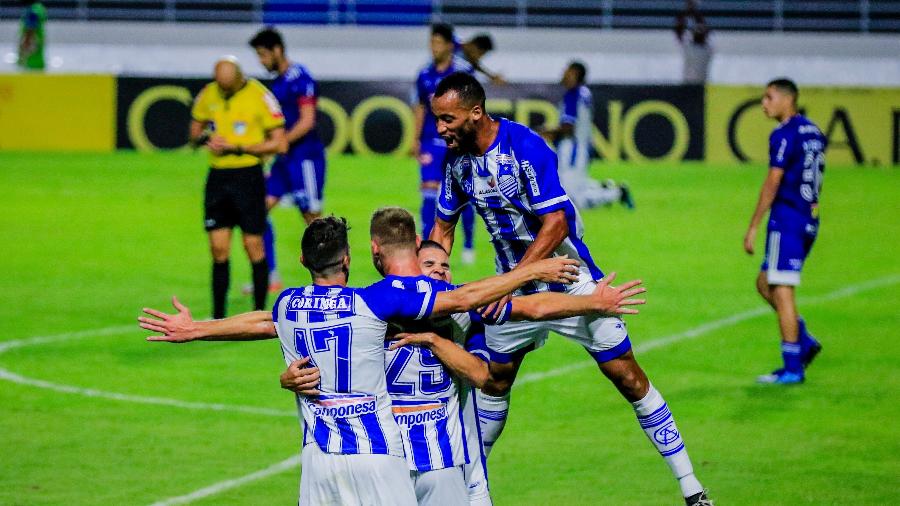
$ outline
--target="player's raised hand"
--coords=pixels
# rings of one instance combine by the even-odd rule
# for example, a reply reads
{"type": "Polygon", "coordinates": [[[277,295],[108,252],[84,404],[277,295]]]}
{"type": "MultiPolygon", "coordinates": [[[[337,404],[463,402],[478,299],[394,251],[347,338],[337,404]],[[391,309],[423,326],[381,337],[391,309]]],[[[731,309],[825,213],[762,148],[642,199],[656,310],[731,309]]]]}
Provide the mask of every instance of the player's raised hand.
{"type": "Polygon", "coordinates": [[[481,315],[485,322],[495,321],[500,315],[502,309],[512,300],[512,294],[508,294],[492,303],[477,309],[477,310],[481,315]]]}
{"type": "Polygon", "coordinates": [[[432,332],[425,332],[421,333],[398,333],[392,337],[396,340],[389,346],[389,350],[395,350],[403,346],[408,345],[428,346],[436,339],[440,338],[438,335],[432,332]]]}
{"type": "Polygon", "coordinates": [[[646,303],[646,299],[635,299],[630,297],[646,292],[646,288],[639,286],[643,282],[640,280],[635,280],[629,281],[617,287],[612,286],[611,283],[616,277],[616,273],[612,272],[600,281],[591,296],[595,299],[595,307],[598,312],[603,314],[612,316],[626,314],[636,314],[640,311],[626,306],[642,305],[646,303]]]}
{"type": "Polygon", "coordinates": [[[172,303],[176,310],[177,314],[168,314],[152,308],[143,308],[142,311],[153,318],[142,316],[138,317],[139,325],[143,329],[162,334],[147,337],[146,341],[157,341],[175,343],[182,343],[192,341],[198,337],[197,329],[195,323],[188,307],[180,303],[177,297],[173,296],[172,303]]]}
{"type": "Polygon", "coordinates": [[[568,258],[568,254],[563,256],[552,257],[533,262],[521,267],[522,268],[530,269],[536,279],[548,283],[557,283],[570,284],[578,280],[579,266],[578,260],[568,258]]]}
{"type": "Polygon", "coordinates": [[[281,388],[294,392],[301,395],[313,396],[321,394],[318,388],[320,381],[320,375],[318,367],[307,367],[310,360],[308,356],[294,361],[290,364],[285,372],[280,375],[281,388]]]}

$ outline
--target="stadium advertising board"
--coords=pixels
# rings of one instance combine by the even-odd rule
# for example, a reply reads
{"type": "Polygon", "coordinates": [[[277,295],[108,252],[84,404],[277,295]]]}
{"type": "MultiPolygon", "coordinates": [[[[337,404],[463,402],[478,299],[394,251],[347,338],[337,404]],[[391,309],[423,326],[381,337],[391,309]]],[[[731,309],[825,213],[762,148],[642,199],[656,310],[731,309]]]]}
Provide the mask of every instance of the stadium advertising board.
{"type": "MultiPolygon", "coordinates": [[[[900,89],[801,87],[799,103],[801,111],[819,126],[829,141],[827,155],[829,164],[844,165],[862,164],[881,165],[900,165],[900,89]]],[[[707,161],[732,163],[746,161],[764,163],[768,162],[768,138],[776,123],[763,115],[760,104],[761,88],[757,86],[708,86],[706,92],[706,157],[707,161]]]]}
{"type": "Polygon", "coordinates": [[[115,147],[114,119],[115,105],[115,80],[114,76],[90,75],[48,75],[26,74],[0,75],[0,150],[95,151],[112,151],[115,147]]]}
{"type": "MultiPolygon", "coordinates": [[[[595,99],[594,147],[601,158],[609,160],[699,160],[703,158],[704,118],[704,96],[702,86],[635,86],[592,86],[595,99]]],[[[414,135],[414,123],[410,100],[411,82],[341,82],[320,82],[318,129],[330,153],[383,154],[404,155],[409,151],[414,135]]],[[[122,77],[118,83],[117,147],[142,150],[179,149],[186,145],[191,100],[207,81],[202,79],[155,79],[122,77]]],[[[561,87],[553,85],[528,84],[489,87],[488,111],[532,126],[555,125],[558,121],[557,103],[562,94],[561,87]]]]}

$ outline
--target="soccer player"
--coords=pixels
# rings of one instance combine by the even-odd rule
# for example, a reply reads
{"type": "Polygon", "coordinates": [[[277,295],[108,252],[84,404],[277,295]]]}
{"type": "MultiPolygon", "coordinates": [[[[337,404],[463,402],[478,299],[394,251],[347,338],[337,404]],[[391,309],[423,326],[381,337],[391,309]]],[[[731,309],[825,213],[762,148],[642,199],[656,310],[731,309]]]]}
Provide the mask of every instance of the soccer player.
{"type": "Polygon", "coordinates": [[[541,133],[548,141],[555,144],[559,161],[559,180],[577,208],[584,209],[605,205],[618,201],[630,209],[635,208],[628,186],[609,180],[601,184],[588,175],[593,132],[593,99],[591,91],[586,85],[586,68],[582,62],[574,61],[566,67],[560,83],[567,89],[559,106],[560,122],[558,128],[545,130],[541,133]]]}
{"type": "MultiPolygon", "coordinates": [[[[552,255],[568,255],[581,261],[581,281],[569,287],[555,284],[536,283],[525,286],[520,293],[563,291],[572,294],[590,293],[603,275],[594,262],[582,238],[584,230],[578,212],[559,183],[556,155],[538,134],[524,126],[505,119],[496,120],[484,113],[485,93],[480,83],[467,73],[457,73],[443,79],[434,93],[431,106],[437,120],[437,129],[453,154],[446,159],[445,177],[440,193],[437,216],[431,237],[450,251],[460,210],[470,201],[484,220],[497,253],[496,263],[498,272],[511,272],[552,255]]],[[[632,405],[641,427],[669,466],[688,505],[711,504],[697,477],[672,414],[662,396],[653,386],[635,359],[624,322],[620,318],[592,315],[542,322],[510,322],[502,326],[488,326],[486,335],[488,347],[498,352],[514,353],[545,342],[550,329],[581,344],[597,362],[602,372],[632,405]]],[[[510,364],[490,363],[491,374],[513,381],[524,356],[518,353],[510,364]]]]}
{"type": "Polygon", "coordinates": [[[22,0],[22,3],[26,8],[21,19],[17,63],[20,68],[28,70],[41,70],[45,69],[44,46],[45,38],[44,27],[47,17],[47,10],[39,0],[22,0]]]}
{"type": "MultiPolygon", "coordinates": [[[[284,42],[280,33],[271,27],[267,27],[256,34],[249,42],[256,52],[260,63],[269,71],[277,74],[270,87],[284,114],[286,137],[289,144],[289,152],[278,156],[272,167],[266,182],[266,208],[270,211],[287,193],[300,210],[307,225],[321,215],[326,164],[324,147],[316,131],[316,107],[319,87],[305,66],[287,59],[284,42]]],[[[270,291],[280,292],[282,284],[276,268],[276,255],[274,245],[274,233],[270,220],[267,219],[264,242],[270,274],[270,291]]]]}
{"type": "MultiPolygon", "coordinates": [[[[430,106],[430,98],[441,79],[455,72],[460,71],[471,73],[473,69],[465,60],[454,55],[454,42],[453,27],[445,24],[434,24],[431,29],[430,48],[433,59],[432,63],[420,71],[417,77],[414,92],[414,112],[415,124],[414,131],[418,136],[413,142],[412,153],[420,163],[422,205],[421,209],[422,233],[423,237],[428,237],[435,218],[435,204],[442,177],[442,162],[446,153],[446,144],[436,132],[434,118],[430,106]]],[[[473,243],[474,227],[474,213],[471,208],[465,208],[463,212],[464,247],[462,257],[463,262],[469,264],[475,260],[473,243]]]]}
{"type": "Polygon", "coordinates": [[[252,266],[254,303],[256,310],[265,308],[268,285],[268,272],[262,238],[266,223],[265,186],[262,167],[263,156],[287,153],[288,145],[284,131],[284,119],[281,109],[272,94],[258,81],[244,77],[236,58],[224,57],[215,64],[215,81],[205,86],[195,99],[190,127],[190,142],[195,146],[206,144],[210,154],[210,166],[205,191],[205,228],[208,233],[213,263],[212,274],[213,318],[223,318],[226,312],[226,301],[230,278],[229,262],[232,228],[237,225],[241,228],[244,246],[252,266]]]}
{"type": "Polygon", "coordinates": [[[495,84],[506,84],[505,80],[500,74],[492,72],[483,65],[482,60],[485,55],[494,49],[494,45],[493,40],[489,34],[482,33],[474,36],[467,41],[461,43],[458,39],[454,38],[454,53],[469,62],[473,69],[483,74],[495,84]]]}
{"type": "Polygon", "coordinates": [[[817,236],[819,227],[819,198],[825,166],[824,153],[828,142],[817,126],[797,111],[798,88],[792,80],[776,79],[767,84],[761,105],[766,116],[780,122],[770,136],[770,167],[744,239],[744,250],[752,256],[758,227],[766,212],[770,211],[767,229],[766,252],[756,284],[758,292],[770,304],[777,314],[781,336],[783,366],[772,373],[758,377],[758,382],[785,385],[803,383],[805,376],[804,371],[823,347],[809,333],[796,308],[795,287],[799,285],[801,270],[817,236]]]}

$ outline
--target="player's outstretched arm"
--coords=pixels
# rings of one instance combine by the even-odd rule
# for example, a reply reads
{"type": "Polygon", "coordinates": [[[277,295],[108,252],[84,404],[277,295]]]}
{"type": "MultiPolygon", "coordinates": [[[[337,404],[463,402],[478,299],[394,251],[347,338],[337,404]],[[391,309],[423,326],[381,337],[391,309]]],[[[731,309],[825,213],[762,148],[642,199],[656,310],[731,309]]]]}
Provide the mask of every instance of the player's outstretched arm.
{"type": "Polygon", "coordinates": [[[482,388],[490,379],[490,374],[488,364],[450,340],[430,332],[424,333],[400,333],[395,336],[397,340],[390,345],[390,349],[393,350],[408,344],[426,347],[456,376],[464,378],[477,388],[482,388]]]}
{"type": "Polygon", "coordinates": [[[147,337],[146,341],[155,341],[175,343],[183,343],[197,340],[220,341],[239,341],[268,339],[277,337],[271,313],[267,311],[255,311],[217,320],[195,321],[192,316],[188,307],[182,304],[173,296],[172,302],[177,312],[173,315],[151,308],[143,308],[143,312],[152,317],[140,316],[138,319],[140,328],[161,334],[147,337]]]}
{"type": "Polygon", "coordinates": [[[784,170],[777,167],[771,167],[762,186],[757,204],[744,238],[744,250],[751,256],[754,252],[754,243],[758,227],[764,215],[770,209],[775,197],[784,174],[784,170]]]}
{"type": "Polygon", "coordinates": [[[632,280],[617,287],[610,285],[617,275],[614,271],[600,281],[592,294],[579,296],[548,292],[512,298],[511,320],[528,320],[533,321],[552,320],[588,314],[598,314],[606,316],[614,316],[640,313],[637,309],[630,307],[645,304],[645,299],[632,298],[647,291],[641,286],[642,280],[632,280]]]}
{"type": "Polygon", "coordinates": [[[533,281],[539,281],[554,283],[570,284],[578,279],[578,261],[564,256],[559,256],[538,261],[498,276],[494,276],[471,283],[450,291],[436,293],[434,306],[431,315],[438,316],[468,311],[492,302],[498,300],[526,283],[533,281]]]}

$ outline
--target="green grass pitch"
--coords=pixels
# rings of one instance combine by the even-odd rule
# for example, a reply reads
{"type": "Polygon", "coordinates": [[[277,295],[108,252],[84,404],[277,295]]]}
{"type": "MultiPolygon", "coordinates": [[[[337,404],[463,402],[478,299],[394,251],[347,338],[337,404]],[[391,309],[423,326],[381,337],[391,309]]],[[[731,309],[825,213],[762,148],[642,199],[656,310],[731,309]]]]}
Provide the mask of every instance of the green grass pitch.
{"type": "MultiPolygon", "coordinates": [[[[291,396],[277,387],[283,359],[275,342],[169,344],[147,343],[135,320],[142,305],[168,309],[168,298],[175,293],[201,318],[209,314],[209,257],[200,213],[205,160],[201,154],[4,154],[0,154],[0,185],[5,189],[0,220],[0,241],[3,245],[0,299],[0,504],[150,504],[263,470],[296,454],[301,441],[291,396]],[[164,404],[133,402],[151,397],[164,404]]],[[[744,255],[740,242],[765,171],[761,166],[711,166],[700,164],[612,166],[596,163],[594,175],[627,180],[633,187],[638,208],[632,213],[618,206],[584,212],[588,244],[603,269],[646,280],[648,304],[627,322],[640,361],[673,410],[700,478],[720,505],[893,504],[900,502],[900,440],[898,433],[900,306],[900,174],[894,169],[827,167],[821,233],[803,276],[798,307],[826,348],[799,388],[770,388],[754,385],[755,376],[773,369],[779,362],[776,321],[755,293],[754,280],[761,258],[744,255]]],[[[637,425],[631,409],[573,343],[556,337],[527,359],[513,396],[509,423],[488,464],[496,505],[679,504],[678,486],[637,425]]],[[[417,169],[409,159],[337,157],[329,160],[326,212],[347,216],[352,226],[352,284],[364,285],[377,279],[368,254],[367,221],[375,207],[391,204],[418,210],[417,169]]],[[[197,500],[193,504],[294,504],[300,471],[293,467],[197,500]]],[[[275,209],[280,272],[292,285],[309,282],[297,261],[301,224],[295,208],[275,209]]],[[[456,281],[471,280],[491,273],[493,255],[479,221],[478,262],[472,267],[455,266],[456,281]]],[[[250,269],[236,241],[229,312],[248,311],[251,302],[238,292],[250,269]]]]}

